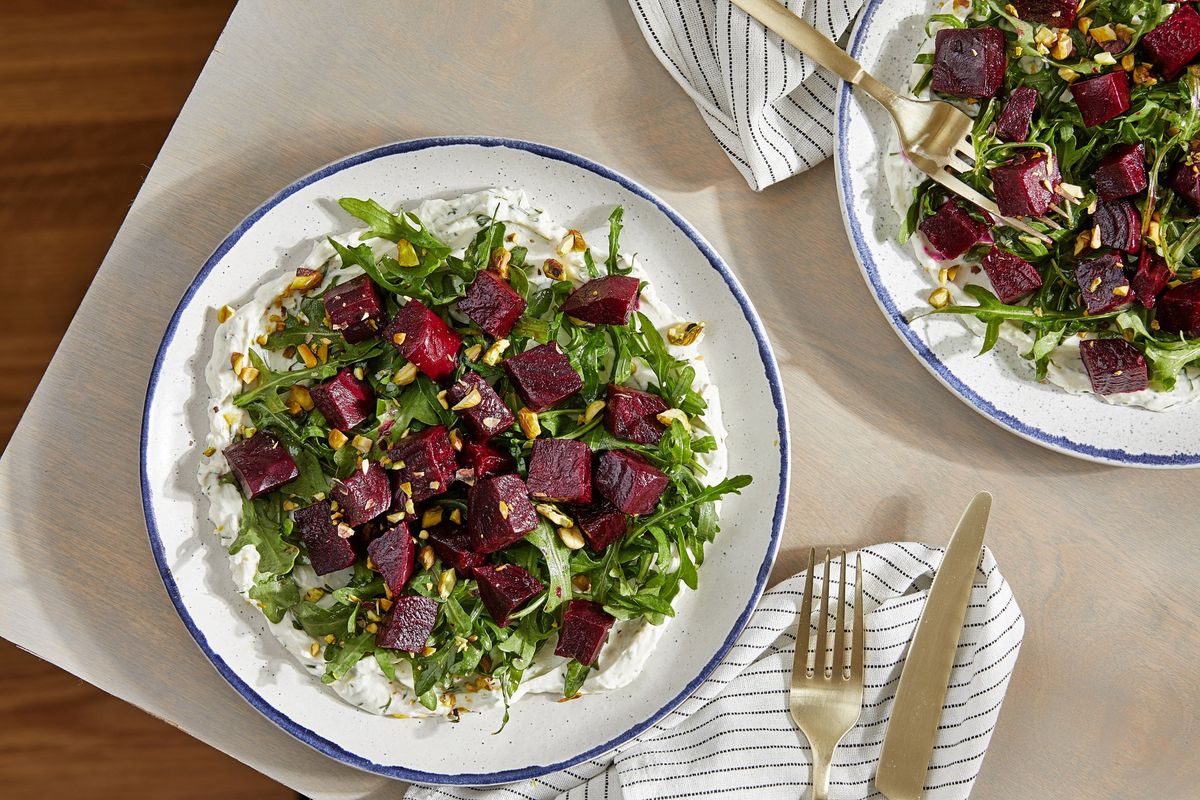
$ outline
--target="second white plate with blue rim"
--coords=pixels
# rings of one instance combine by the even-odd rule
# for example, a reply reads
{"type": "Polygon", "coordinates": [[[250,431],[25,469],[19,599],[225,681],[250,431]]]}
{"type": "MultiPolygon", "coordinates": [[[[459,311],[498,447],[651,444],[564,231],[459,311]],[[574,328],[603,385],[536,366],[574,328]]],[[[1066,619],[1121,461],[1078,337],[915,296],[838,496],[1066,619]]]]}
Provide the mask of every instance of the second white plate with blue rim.
{"type": "MultiPolygon", "coordinates": [[[[1021,357],[1017,347],[1002,341],[992,353],[977,358],[980,341],[955,319],[944,317],[913,319],[916,314],[929,308],[927,299],[933,286],[909,246],[896,241],[901,219],[893,207],[881,164],[899,157],[889,117],[872,99],[843,83],[837,109],[835,154],[838,188],[849,238],[866,280],[886,318],[909,349],[932,374],[964,402],[995,423],[1039,445],[1084,459],[1126,466],[1172,468],[1200,466],[1200,402],[1163,412],[1109,404],[1090,394],[1071,394],[1058,387],[1034,382],[1032,365],[1021,357]]],[[[850,53],[879,79],[900,90],[909,87],[913,60],[926,38],[924,27],[930,15],[940,10],[931,0],[868,0],[851,35],[850,53]]]]}

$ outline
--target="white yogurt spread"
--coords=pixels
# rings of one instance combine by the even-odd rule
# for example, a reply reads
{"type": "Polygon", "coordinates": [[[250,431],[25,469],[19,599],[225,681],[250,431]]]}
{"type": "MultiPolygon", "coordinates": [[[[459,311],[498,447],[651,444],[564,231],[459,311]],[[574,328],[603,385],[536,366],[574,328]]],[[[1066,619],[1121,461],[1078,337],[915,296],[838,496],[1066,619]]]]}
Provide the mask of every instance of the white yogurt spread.
{"type": "MultiPolygon", "coordinates": [[[[197,479],[210,502],[210,517],[226,549],[237,535],[243,499],[236,486],[219,483],[229,467],[221,453],[250,418],[232,402],[242,386],[230,366],[232,353],[259,352],[271,367],[285,369],[289,363],[254,342],[268,329],[268,315],[280,313],[280,297],[294,278],[296,266],[316,269],[328,266],[323,285],[362,273],[358,267],[343,268],[332,246],[322,237],[302,263],[287,267],[285,274],[264,284],[217,329],[213,351],[205,372],[210,393],[211,425],[204,444],[216,451],[202,460],[197,479]]],[[[519,236],[514,244],[528,247],[529,282],[538,287],[551,283],[535,266],[552,257],[565,264],[568,280],[580,285],[586,272],[581,252],[556,253],[556,248],[569,229],[544,218],[522,190],[490,189],[449,200],[429,199],[412,211],[430,231],[460,254],[479,230],[477,216],[494,216],[519,236]]],[[[397,681],[388,680],[374,659],[366,658],[330,687],[348,702],[372,713],[417,717],[449,714],[453,705],[443,702],[432,712],[416,702],[408,662],[396,664],[397,681]]],[[[588,692],[611,691],[627,685],[639,675],[671,619],[656,626],[642,620],[617,621],[584,688],[588,692]]],[[[712,452],[697,455],[711,484],[721,481],[728,471],[720,397],[698,348],[703,336],[689,346],[668,345],[673,355],[688,360],[695,370],[695,387],[709,404],[702,423],[693,425],[716,438],[718,445],[712,452]]],[[[529,693],[562,693],[566,660],[553,655],[555,641],[552,637],[540,650],[510,703],[529,693]]],[[[294,625],[290,612],[278,623],[265,622],[282,645],[318,680],[325,668],[324,656],[310,654],[314,639],[294,625]]],[[[249,602],[259,557],[253,544],[228,557],[234,581],[239,593],[249,602]]],[[[648,284],[641,294],[640,310],[661,331],[680,320],[648,284]]],[[[308,566],[298,563],[292,573],[301,591],[324,586],[336,588],[347,584],[351,570],[319,576],[308,566]]],[[[477,712],[502,702],[498,689],[458,695],[458,708],[477,712]]],[[[395,246],[386,240],[372,239],[366,241],[379,256],[395,246]]],[[[650,277],[631,257],[621,257],[644,282],[650,277]]],[[[362,230],[335,238],[344,245],[357,245],[362,230]]],[[[651,371],[643,364],[633,379],[644,387],[651,371]]],[[[297,305],[302,297],[294,294],[281,302],[285,311],[297,305]]],[[[686,586],[676,603],[687,602],[686,586]]]]}
{"type": "MultiPolygon", "coordinates": [[[[1170,393],[1148,389],[1142,391],[1093,396],[1110,404],[1141,407],[1155,411],[1169,411],[1200,400],[1200,371],[1189,368],[1178,373],[1176,385],[1170,393]]],[[[904,219],[912,202],[914,189],[926,176],[904,157],[896,133],[892,130],[886,156],[881,159],[892,205],[900,219],[904,219]]],[[[1080,339],[1071,337],[1051,353],[1046,380],[1072,394],[1094,394],[1079,354],[1080,339]]],[[[964,261],[939,261],[930,255],[930,246],[924,235],[917,230],[908,241],[913,253],[933,286],[938,286],[939,269],[964,261]]],[[[944,283],[955,305],[973,305],[977,302],[962,290],[966,284],[977,284],[992,288],[984,272],[972,273],[971,267],[978,264],[969,264],[959,270],[955,280],[944,283]]],[[[1009,347],[1024,355],[1032,350],[1034,340],[1015,323],[1007,322],[1001,325],[999,347],[1009,347]]],[[[972,316],[954,315],[978,337],[983,337],[985,325],[972,316]]],[[[953,3],[942,3],[934,13],[953,13],[963,18],[967,12],[953,3]]],[[[924,67],[914,66],[911,86],[921,77],[924,67]]],[[[922,47],[920,52],[933,52],[933,41],[931,36],[922,47]]],[[[1031,378],[1035,368],[1030,360],[1028,368],[1031,378]]]]}

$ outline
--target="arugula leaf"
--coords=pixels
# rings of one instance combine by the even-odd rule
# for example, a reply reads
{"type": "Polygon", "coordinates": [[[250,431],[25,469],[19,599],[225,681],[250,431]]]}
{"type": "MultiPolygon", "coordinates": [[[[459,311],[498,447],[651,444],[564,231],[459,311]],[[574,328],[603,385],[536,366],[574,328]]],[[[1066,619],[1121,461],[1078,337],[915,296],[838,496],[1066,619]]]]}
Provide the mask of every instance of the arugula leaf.
{"type": "Polygon", "coordinates": [[[348,623],[354,610],[353,605],[336,604],[330,607],[326,608],[305,599],[293,605],[292,612],[294,617],[308,634],[315,638],[322,638],[327,635],[341,636],[345,634],[348,628],[348,623]]]}
{"type": "Polygon", "coordinates": [[[254,545],[259,556],[257,574],[261,576],[280,576],[289,573],[293,568],[299,552],[298,547],[284,539],[285,525],[290,526],[290,521],[285,522],[281,496],[276,492],[266,497],[253,500],[245,499],[242,506],[242,517],[237,536],[227,550],[232,556],[248,545],[254,545]]]}
{"type": "Polygon", "coordinates": [[[527,535],[526,539],[538,549],[544,558],[549,577],[547,599],[544,606],[544,612],[550,612],[573,597],[569,563],[570,551],[562,542],[547,520],[539,516],[537,527],[527,535]]]}
{"type": "Polygon", "coordinates": [[[283,618],[284,614],[300,600],[299,590],[294,580],[289,576],[282,576],[275,575],[257,578],[247,594],[250,598],[257,601],[265,616],[273,623],[279,623],[283,618]]]}
{"type": "Polygon", "coordinates": [[[627,536],[634,537],[652,525],[660,523],[665,520],[675,516],[697,505],[713,501],[728,493],[740,494],[740,489],[745,488],[753,481],[750,475],[739,475],[728,478],[713,486],[705,488],[699,492],[646,518],[631,529],[627,536]]]}
{"type": "Polygon", "coordinates": [[[566,666],[564,677],[564,690],[563,697],[569,699],[575,697],[579,692],[589,673],[591,668],[582,664],[575,659],[571,659],[566,666]]]}
{"type": "Polygon", "coordinates": [[[326,363],[283,372],[275,372],[269,368],[258,353],[251,348],[248,354],[253,366],[259,370],[259,376],[252,389],[245,390],[235,398],[234,403],[240,407],[245,407],[270,394],[275,393],[307,380],[324,380],[334,376],[341,367],[363,362],[380,352],[383,346],[380,340],[368,340],[348,347],[337,355],[331,355],[326,363]]]}
{"type": "Polygon", "coordinates": [[[329,645],[325,648],[326,660],[326,669],[322,679],[323,683],[329,684],[341,679],[363,658],[374,651],[374,645],[375,635],[368,633],[363,633],[348,640],[342,645],[329,645]]]}
{"type": "Polygon", "coordinates": [[[299,476],[286,486],[286,492],[310,501],[316,495],[322,493],[328,494],[331,488],[331,480],[324,470],[319,459],[308,448],[297,452],[291,453],[299,471],[299,476]]]}
{"type": "Polygon", "coordinates": [[[410,214],[403,211],[399,214],[394,214],[372,199],[364,200],[346,197],[339,200],[339,205],[349,213],[367,223],[370,229],[367,237],[383,238],[395,242],[406,240],[415,248],[425,251],[425,257],[435,260],[443,259],[450,254],[451,249],[426,229],[422,223],[410,214]]]}
{"type": "Polygon", "coordinates": [[[623,208],[619,206],[614,209],[609,218],[608,251],[606,262],[607,271],[610,275],[627,274],[632,272],[632,263],[626,268],[622,269],[620,265],[619,248],[619,239],[622,229],[623,208]]]}

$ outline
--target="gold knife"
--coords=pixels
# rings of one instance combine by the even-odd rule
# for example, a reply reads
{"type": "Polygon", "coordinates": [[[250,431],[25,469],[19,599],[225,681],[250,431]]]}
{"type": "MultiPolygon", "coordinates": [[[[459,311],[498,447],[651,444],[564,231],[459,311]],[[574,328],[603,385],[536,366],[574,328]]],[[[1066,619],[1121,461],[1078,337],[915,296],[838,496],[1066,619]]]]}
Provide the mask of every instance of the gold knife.
{"type": "Polygon", "coordinates": [[[981,553],[992,498],[989,493],[981,492],[975,496],[962,515],[937,572],[915,631],[901,675],[885,737],[875,781],[877,789],[890,800],[920,800],[964,619],[981,553]]]}

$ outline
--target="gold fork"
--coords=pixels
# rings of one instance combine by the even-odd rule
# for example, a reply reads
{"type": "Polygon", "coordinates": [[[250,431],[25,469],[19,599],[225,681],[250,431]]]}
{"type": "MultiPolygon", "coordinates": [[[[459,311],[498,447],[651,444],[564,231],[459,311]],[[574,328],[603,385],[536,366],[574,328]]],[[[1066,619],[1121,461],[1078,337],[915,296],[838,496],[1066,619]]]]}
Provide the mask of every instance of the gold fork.
{"type": "Polygon", "coordinates": [[[828,800],[829,774],[833,752],[849,730],[853,728],[861,713],[864,690],[863,668],[864,644],[862,575],[861,555],[857,555],[853,629],[849,631],[852,644],[849,669],[845,666],[846,552],[842,551],[840,559],[840,581],[831,661],[827,657],[826,649],[829,606],[830,554],[827,549],[813,667],[810,675],[807,663],[813,600],[813,578],[815,553],[811,548],[798,629],[790,695],[790,713],[809,741],[812,757],[812,800],[828,800]]]}
{"type": "MultiPolygon", "coordinates": [[[[882,105],[890,114],[898,131],[904,152],[915,166],[950,191],[986,211],[1004,223],[1048,243],[1051,239],[1021,220],[1004,216],[993,201],[956,177],[956,173],[974,170],[976,152],[969,137],[975,121],[955,106],[941,101],[919,101],[900,94],[871,75],[845,51],[776,0],[731,0],[734,4],[786,41],[847,82],[862,89],[882,105]]],[[[1051,228],[1058,229],[1060,225],[1047,218],[1040,219],[1051,228]]]]}

